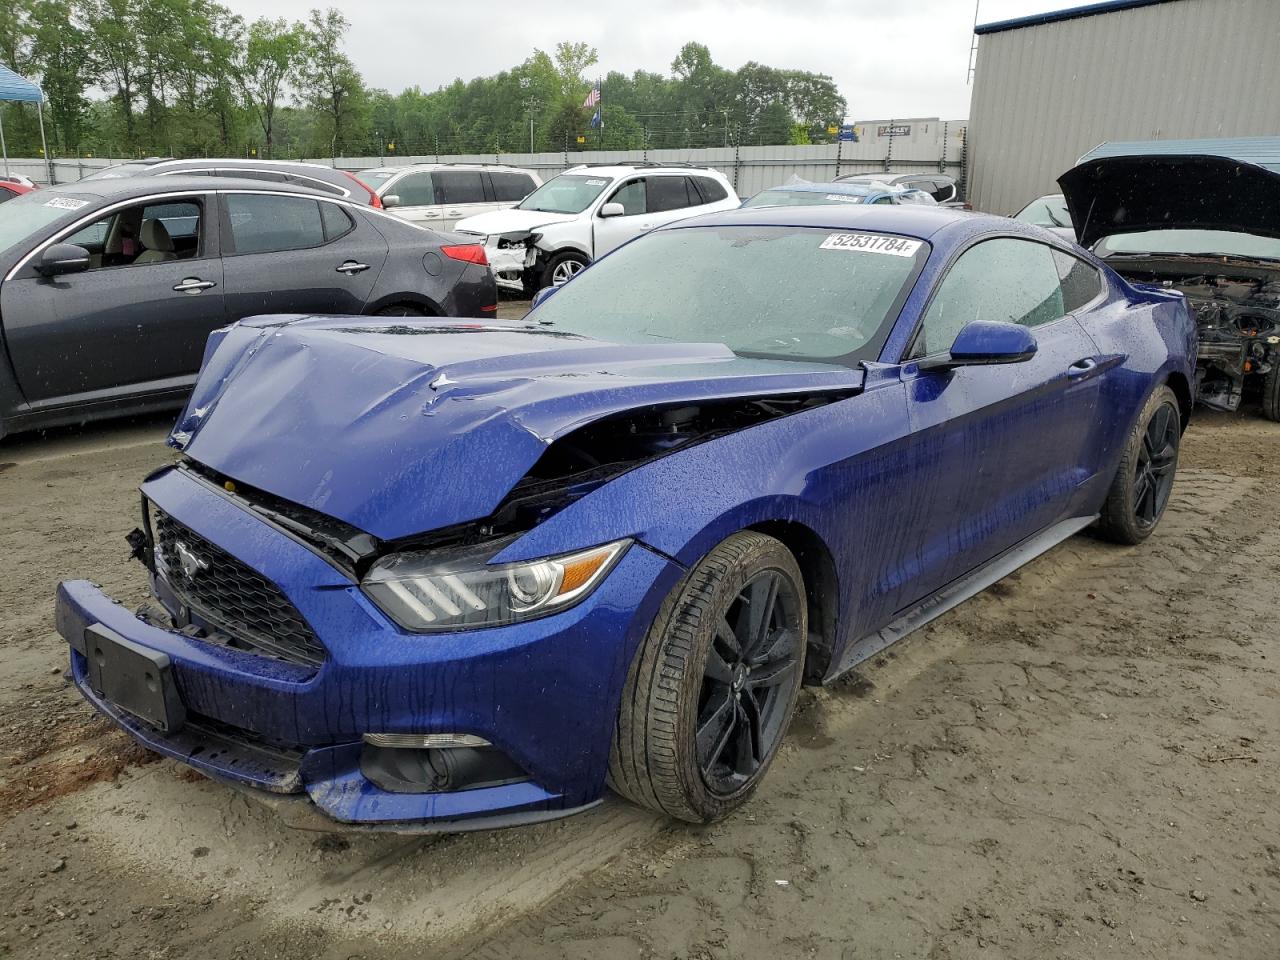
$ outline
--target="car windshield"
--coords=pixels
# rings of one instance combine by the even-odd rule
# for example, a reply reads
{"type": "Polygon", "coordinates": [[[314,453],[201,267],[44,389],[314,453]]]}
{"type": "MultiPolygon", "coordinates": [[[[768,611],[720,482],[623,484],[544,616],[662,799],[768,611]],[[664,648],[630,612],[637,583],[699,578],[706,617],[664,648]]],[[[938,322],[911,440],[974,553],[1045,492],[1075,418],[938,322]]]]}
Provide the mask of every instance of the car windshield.
{"type": "Polygon", "coordinates": [[[527,197],[518,205],[517,209],[550,213],[575,214],[583,212],[612,181],[612,177],[584,175],[560,175],[545,183],[527,197]]]}
{"type": "Polygon", "coordinates": [[[56,221],[74,217],[76,211],[88,206],[94,198],[57,193],[50,189],[24,194],[0,206],[0,252],[6,251],[11,247],[22,242],[56,221]]]}
{"type": "Polygon", "coordinates": [[[1041,226],[1067,228],[1073,225],[1065,200],[1062,196],[1046,196],[1034,200],[1015,215],[1014,219],[1041,226]]]}
{"type": "Polygon", "coordinates": [[[1224,256],[1248,259],[1280,260],[1280,239],[1257,236],[1252,234],[1213,230],[1160,230],[1116,235],[1104,238],[1093,248],[1100,257],[1153,255],[1210,256],[1224,256]]]}
{"type": "Polygon", "coordinates": [[[865,195],[833,192],[827,193],[807,191],[778,189],[764,191],[752,197],[743,204],[744,207],[777,206],[832,205],[839,204],[859,204],[865,201],[865,195]]]}
{"type": "Polygon", "coordinates": [[[154,165],[147,163],[124,163],[102,169],[80,179],[89,180],[127,178],[149,170],[154,165]]]}
{"type": "Polygon", "coordinates": [[[899,305],[930,249],[924,241],[901,236],[825,228],[732,225],[661,230],[642,237],[592,265],[532,311],[528,319],[561,331],[619,342],[671,341],[724,344],[735,352],[749,356],[848,363],[877,357],[899,305]]]}
{"type": "Polygon", "coordinates": [[[364,184],[375,191],[396,175],[403,171],[395,168],[373,168],[357,172],[354,176],[364,184]]]}

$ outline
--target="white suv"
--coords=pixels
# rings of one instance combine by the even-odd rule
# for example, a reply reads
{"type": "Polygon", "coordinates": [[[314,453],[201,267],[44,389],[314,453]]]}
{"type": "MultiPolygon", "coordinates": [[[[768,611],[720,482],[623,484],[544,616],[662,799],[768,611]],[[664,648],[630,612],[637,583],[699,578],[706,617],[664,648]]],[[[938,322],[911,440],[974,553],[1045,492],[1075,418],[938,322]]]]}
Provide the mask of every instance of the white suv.
{"type": "Polygon", "coordinates": [[[736,208],[741,203],[730,183],[721,172],[705,167],[656,164],[582,165],[571,169],[542,185],[513,209],[472,217],[456,223],[457,232],[485,237],[486,252],[499,286],[530,294],[543,287],[561,285],[594,260],[627,241],[658,226],[695,215],[736,208]]]}
{"type": "Polygon", "coordinates": [[[415,224],[437,230],[451,230],[458,220],[512,207],[541,185],[541,179],[531,170],[495,164],[468,164],[422,163],[403,166],[376,168],[361,171],[355,175],[378,195],[384,207],[394,214],[415,224]]]}

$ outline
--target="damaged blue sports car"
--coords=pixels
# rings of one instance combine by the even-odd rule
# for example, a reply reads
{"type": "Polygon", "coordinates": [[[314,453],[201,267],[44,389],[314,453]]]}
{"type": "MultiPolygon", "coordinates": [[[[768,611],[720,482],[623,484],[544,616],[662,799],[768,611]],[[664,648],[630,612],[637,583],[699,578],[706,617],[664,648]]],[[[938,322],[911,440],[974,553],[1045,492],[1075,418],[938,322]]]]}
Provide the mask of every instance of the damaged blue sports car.
{"type": "Polygon", "coordinates": [[[132,613],[82,579],[59,586],[56,615],[79,690],[98,709],[150,748],[270,800],[291,823],[457,830],[551,819],[598,804],[607,789],[684,821],[709,822],[737,808],[758,785],[782,743],[802,683],[825,683],[1085,526],[1120,543],[1139,543],[1154,530],[1170,498],[1182,432],[1191,409],[1196,332],[1181,294],[1131,285],[1086,252],[1034,226],[939,208],[817,207],[738,210],[673,224],[631,242],[540,301],[522,322],[278,316],[244,320],[211,336],[197,388],[170,438],[183,457],[142,484],[143,525],[130,540],[149,570],[155,601],[132,613]]]}

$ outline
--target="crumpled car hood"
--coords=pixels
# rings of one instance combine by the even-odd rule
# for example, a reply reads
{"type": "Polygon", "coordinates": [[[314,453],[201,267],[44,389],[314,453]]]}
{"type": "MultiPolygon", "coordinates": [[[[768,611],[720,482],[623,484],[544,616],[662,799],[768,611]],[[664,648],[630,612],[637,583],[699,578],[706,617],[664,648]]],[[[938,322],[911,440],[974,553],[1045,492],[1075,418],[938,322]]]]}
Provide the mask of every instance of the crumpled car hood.
{"type": "Polygon", "coordinates": [[[466,233],[491,235],[533,230],[538,227],[577,219],[579,215],[569,214],[561,214],[512,208],[480,214],[458,221],[455,225],[455,230],[466,233]]]}
{"type": "Polygon", "coordinates": [[[1107,236],[1152,230],[1183,229],[1219,230],[1280,238],[1280,174],[1250,163],[1221,156],[1201,155],[1139,155],[1097,158],[1080,164],[1058,177],[1080,244],[1088,248],[1107,236]]]}
{"type": "Polygon", "coordinates": [[[554,439],[597,419],[641,407],[747,396],[770,396],[861,387],[863,371],[835,365],[741,358],[722,345],[685,343],[621,344],[553,331],[535,324],[422,319],[262,317],[246,320],[211,335],[202,372],[172,439],[189,457],[232,478],[336,518],[383,539],[399,538],[489,516],[554,439]]]}

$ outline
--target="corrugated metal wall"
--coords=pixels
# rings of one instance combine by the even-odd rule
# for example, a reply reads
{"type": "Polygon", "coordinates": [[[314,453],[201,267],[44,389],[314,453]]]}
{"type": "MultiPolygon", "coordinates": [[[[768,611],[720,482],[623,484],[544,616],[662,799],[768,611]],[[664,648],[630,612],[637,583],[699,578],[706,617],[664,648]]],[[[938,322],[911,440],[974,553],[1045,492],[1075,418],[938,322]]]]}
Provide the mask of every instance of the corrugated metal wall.
{"type": "Polygon", "coordinates": [[[1280,0],[1178,0],[1172,2],[983,35],[979,39],[969,130],[968,197],[978,210],[1011,214],[1036,196],[1057,191],[1056,178],[1088,150],[1106,140],[1280,135],[1280,0]]]}

